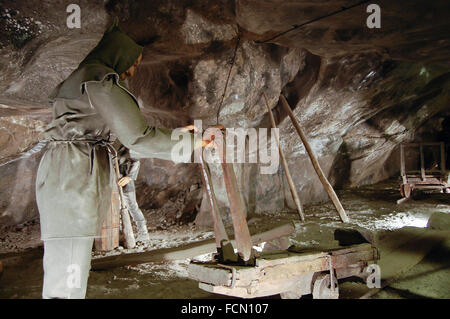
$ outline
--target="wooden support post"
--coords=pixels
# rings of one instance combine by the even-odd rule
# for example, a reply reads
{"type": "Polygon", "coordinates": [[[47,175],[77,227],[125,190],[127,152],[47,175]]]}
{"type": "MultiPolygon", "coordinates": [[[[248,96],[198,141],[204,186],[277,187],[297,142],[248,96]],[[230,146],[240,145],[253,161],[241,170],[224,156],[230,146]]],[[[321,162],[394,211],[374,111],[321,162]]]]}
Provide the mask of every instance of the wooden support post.
{"type": "MultiPolygon", "coordinates": [[[[168,248],[154,250],[137,253],[129,253],[92,259],[91,266],[93,270],[101,270],[130,265],[134,265],[151,262],[156,262],[178,260],[184,260],[184,259],[215,252],[216,250],[216,244],[214,239],[204,240],[204,241],[187,244],[180,247],[168,248]]],[[[282,237],[287,236],[293,233],[295,229],[294,225],[291,222],[277,227],[268,231],[251,236],[252,243],[256,245],[260,243],[267,242],[282,237]]],[[[232,245],[236,244],[234,240],[231,240],[232,245]]]]}
{"type": "MultiPolygon", "coordinates": [[[[132,227],[130,215],[127,208],[125,206],[123,199],[123,190],[121,186],[117,185],[119,191],[120,199],[120,213],[122,220],[122,232],[124,236],[124,242],[125,248],[130,249],[135,247],[136,243],[132,227]]],[[[117,155],[114,158],[114,164],[116,175],[116,184],[121,177],[117,155]]]]}
{"type": "Polygon", "coordinates": [[[336,209],[340,217],[343,222],[349,222],[349,219],[333,188],[327,179],[321,168],[317,159],[307,139],[293,113],[287,101],[283,95],[280,95],[283,107],[288,114],[296,130],[302,141],[309,156],[313,166],[320,180],[328,194],[336,209]]]}
{"type": "MultiPolygon", "coordinates": [[[[284,153],[281,147],[280,141],[277,130],[274,130],[274,132],[278,146],[280,156],[283,169],[285,172],[289,187],[300,217],[304,223],[305,219],[302,206],[293,181],[289,169],[284,153]]],[[[263,93],[266,104],[271,122],[273,128],[276,129],[276,125],[271,108],[270,108],[267,97],[265,93],[263,93]]]]}
{"type": "MultiPolygon", "coordinates": [[[[233,163],[227,163],[225,153],[225,143],[223,143],[221,151],[219,149],[220,158],[228,199],[229,199],[230,211],[232,219],[238,253],[244,261],[248,261],[252,255],[252,242],[246,219],[245,208],[240,195],[233,166],[233,163]]],[[[224,137],[223,141],[226,142],[224,137]]]]}
{"type": "Polygon", "coordinates": [[[406,145],[402,144],[400,146],[400,165],[401,175],[403,183],[404,184],[406,184],[407,183],[406,174],[405,153],[405,149],[404,151],[405,146],[406,145]]]}
{"type": "Polygon", "coordinates": [[[440,144],[440,154],[441,168],[441,172],[442,176],[445,176],[446,172],[445,154],[445,144],[446,143],[442,142],[440,144]]]}
{"type": "Polygon", "coordinates": [[[420,166],[422,182],[423,180],[424,182],[426,178],[425,173],[424,153],[423,152],[423,145],[421,142],[419,147],[420,153],[420,166]]]}
{"type": "Polygon", "coordinates": [[[194,152],[197,160],[200,164],[202,172],[201,176],[203,181],[206,196],[211,209],[211,214],[213,222],[216,242],[216,247],[221,249],[222,245],[222,241],[224,240],[228,242],[229,240],[221,217],[216,198],[214,193],[213,186],[209,169],[203,158],[203,149],[199,152],[194,152]]]}

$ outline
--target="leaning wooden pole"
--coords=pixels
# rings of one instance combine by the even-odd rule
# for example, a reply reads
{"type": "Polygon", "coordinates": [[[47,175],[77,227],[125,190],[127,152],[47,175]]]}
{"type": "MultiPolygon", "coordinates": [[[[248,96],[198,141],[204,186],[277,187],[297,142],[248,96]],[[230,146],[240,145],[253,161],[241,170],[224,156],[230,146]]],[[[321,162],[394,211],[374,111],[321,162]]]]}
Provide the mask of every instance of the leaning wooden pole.
{"type": "Polygon", "coordinates": [[[197,160],[200,164],[202,173],[201,175],[204,186],[205,193],[211,209],[211,215],[213,222],[217,249],[221,248],[224,243],[230,242],[227,234],[222,220],[213,188],[210,171],[208,166],[205,162],[203,156],[203,148],[200,151],[195,153],[197,160]]]}
{"type": "MultiPolygon", "coordinates": [[[[302,221],[305,221],[305,219],[301,203],[293,182],[285,156],[280,144],[280,141],[277,130],[274,130],[274,132],[277,142],[282,165],[289,185],[290,190],[296,206],[299,214],[302,221]]],[[[263,93],[268,111],[271,122],[273,128],[276,129],[276,125],[271,108],[270,108],[267,97],[265,93],[263,93]]]]}
{"type": "Polygon", "coordinates": [[[309,156],[313,166],[320,180],[328,194],[336,209],[342,221],[346,223],[350,221],[332,186],[329,182],[322,170],[316,157],[307,139],[293,113],[287,101],[283,95],[280,95],[283,107],[290,117],[295,128],[302,141],[309,156]]]}
{"type": "Polygon", "coordinates": [[[226,190],[229,201],[230,213],[232,219],[233,227],[235,234],[235,239],[237,246],[238,253],[244,261],[248,261],[252,256],[252,242],[246,219],[245,208],[240,195],[234,170],[233,163],[227,163],[223,145],[222,149],[219,152],[221,159],[221,163],[225,185],[226,190]]]}

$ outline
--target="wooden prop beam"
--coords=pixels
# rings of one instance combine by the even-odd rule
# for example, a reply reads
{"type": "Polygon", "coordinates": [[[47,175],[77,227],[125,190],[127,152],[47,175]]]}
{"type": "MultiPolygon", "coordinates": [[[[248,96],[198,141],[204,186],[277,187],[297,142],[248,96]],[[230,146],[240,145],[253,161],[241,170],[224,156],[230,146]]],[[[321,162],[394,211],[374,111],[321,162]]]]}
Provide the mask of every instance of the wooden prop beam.
{"type": "Polygon", "coordinates": [[[425,171],[425,163],[424,159],[423,144],[420,144],[419,148],[420,156],[420,163],[421,177],[422,181],[424,181],[426,180],[425,171]]]}
{"type": "MultiPolygon", "coordinates": [[[[281,159],[282,166],[286,176],[292,196],[294,200],[296,206],[301,219],[304,223],[305,219],[301,202],[296,190],[294,182],[293,182],[285,156],[280,144],[280,140],[276,129],[274,132],[278,146],[279,152],[281,159]]],[[[276,125],[272,111],[269,105],[267,97],[265,93],[263,93],[266,104],[270,118],[271,122],[273,128],[276,128],[276,125]]]]}
{"type": "Polygon", "coordinates": [[[333,188],[327,179],[321,168],[319,163],[307,139],[293,113],[287,101],[283,95],[280,95],[283,107],[288,114],[296,130],[302,141],[309,156],[313,166],[320,180],[328,194],[336,209],[342,221],[346,223],[349,222],[349,219],[333,188]]]}
{"type": "MultiPolygon", "coordinates": [[[[248,261],[251,257],[252,253],[252,242],[246,219],[245,208],[240,195],[234,170],[233,163],[226,163],[226,158],[224,150],[226,143],[224,143],[222,150],[219,151],[224,180],[230,207],[230,212],[232,219],[233,226],[238,253],[244,261],[248,261]]],[[[222,140],[225,142],[225,138],[222,140]]]]}
{"type": "Polygon", "coordinates": [[[407,183],[406,174],[405,149],[404,151],[405,146],[406,145],[402,144],[400,146],[400,170],[403,183],[404,184],[406,184],[407,183]]]}
{"type": "Polygon", "coordinates": [[[217,248],[222,247],[222,242],[224,239],[227,243],[229,240],[221,217],[216,198],[214,193],[213,186],[209,169],[203,158],[203,148],[197,153],[196,151],[195,154],[197,160],[200,164],[202,173],[201,175],[205,190],[205,193],[209,204],[210,204],[212,220],[213,220],[214,230],[217,248]]]}

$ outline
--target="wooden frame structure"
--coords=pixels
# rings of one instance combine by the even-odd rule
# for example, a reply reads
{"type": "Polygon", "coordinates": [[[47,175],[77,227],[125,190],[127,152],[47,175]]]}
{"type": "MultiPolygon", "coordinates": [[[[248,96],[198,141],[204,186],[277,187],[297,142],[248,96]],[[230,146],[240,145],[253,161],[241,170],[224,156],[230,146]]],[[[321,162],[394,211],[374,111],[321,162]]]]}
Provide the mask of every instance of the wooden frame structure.
{"type": "MultiPolygon", "coordinates": [[[[253,263],[227,262],[229,259],[220,256],[228,239],[219,215],[207,164],[199,157],[202,169],[202,175],[207,197],[211,205],[211,212],[214,223],[215,235],[219,257],[212,262],[204,263],[191,262],[188,268],[189,278],[199,282],[199,288],[209,292],[244,298],[253,298],[281,294],[281,298],[299,298],[303,295],[312,293],[314,298],[334,299],[339,297],[337,279],[355,276],[364,278],[368,275],[365,271],[369,261],[375,261],[379,258],[377,249],[370,244],[362,244],[326,250],[299,250],[292,246],[287,250],[262,252],[258,254],[253,251],[244,212],[244,208],[238,193],[232,163],[226,163],[224,155],[220,152],[226,188],[230,203],[230,208],[236,239],[238,253],[241,260],[246,261],[250,259],[253,263]]],[[[284,108],[288,109],[291,120],[307,150],[315,171],[336,208],[341,219],[344,223],[350,221],[332,187],[326,178],[304,134],[294,116],[284,96],[280,96],[284,108]]],[[[280,143],[279,136],[275,133],[276,138],[282,163],[300,218],[304,221],[303,210],[297,193],[280,143]]],[[[268,102],[267,96],[263,93],[273,129],[277,127],[268,102]]]]}
{"type": "MultiPolygon", "coordinates": [[[[208,165],[204,160],[203,155],[203,150],[195,155],[197,160],[201,165],[202,174],[201,174],[208,202],[210,203],[211,215],[213,222],[218,254],[217,258],[219,261],[236,262],[242,262],[247,264],[253,264],[255,255],[252,246],[252,242],[246,218],[246,210],[241,198],[239,191],[235,174],[232,163],[227,163],[224,148],[225,143],[218,150],[224,178],[225,186],[230,205],[230,212],[234,231],[237,254],[235,254],[233,246],[229,239],[224,226],[217,203],[208,165]]],[[[225,142],[225,137],[223,140],[225,142]]]]}
{"type": "Polygon", "coordinates": [[[440,190],[447,193],[450,193],[450,186],[445,165],[445,146],[444,142],[421,142],[419,143],[402,143],[400,146],[400,176],[401,180],[400,185],[400,192],[403,198],[396,202],[400,203],[410,198],[414,190],[419,189],[431,189],[440,190]],[[424,147],[439,147],[440,151],[440,169],[426,169],[425,164],[424,147]],[[419,148],[419,154],[420,170],[407,170],[406,165],[406,161],[405,148],[419,148]]]}

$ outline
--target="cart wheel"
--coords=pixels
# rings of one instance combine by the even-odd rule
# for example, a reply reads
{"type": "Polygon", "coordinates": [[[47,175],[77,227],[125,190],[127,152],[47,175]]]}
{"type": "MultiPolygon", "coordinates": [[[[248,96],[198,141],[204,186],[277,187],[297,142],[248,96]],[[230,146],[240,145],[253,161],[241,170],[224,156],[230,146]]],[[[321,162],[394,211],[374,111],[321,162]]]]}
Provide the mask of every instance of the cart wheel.
{"type": "Polygon", "coordinates": [[[411,188],[409,184],[402,184],[400,188],[400,192],[403,197],[409,198],[411,195],[411,188]]]}
{"type": "Polygon", "coordinates": [[[330,284],[330,275],[326,273],[323,273],[318,275],[318,276],[314,282],[313,286],[313,290],[312,294],[314,299],[338,299],[339,295],[338,286],[336,278],[334,280],[334,288],[333,290],[330,284]]]}

